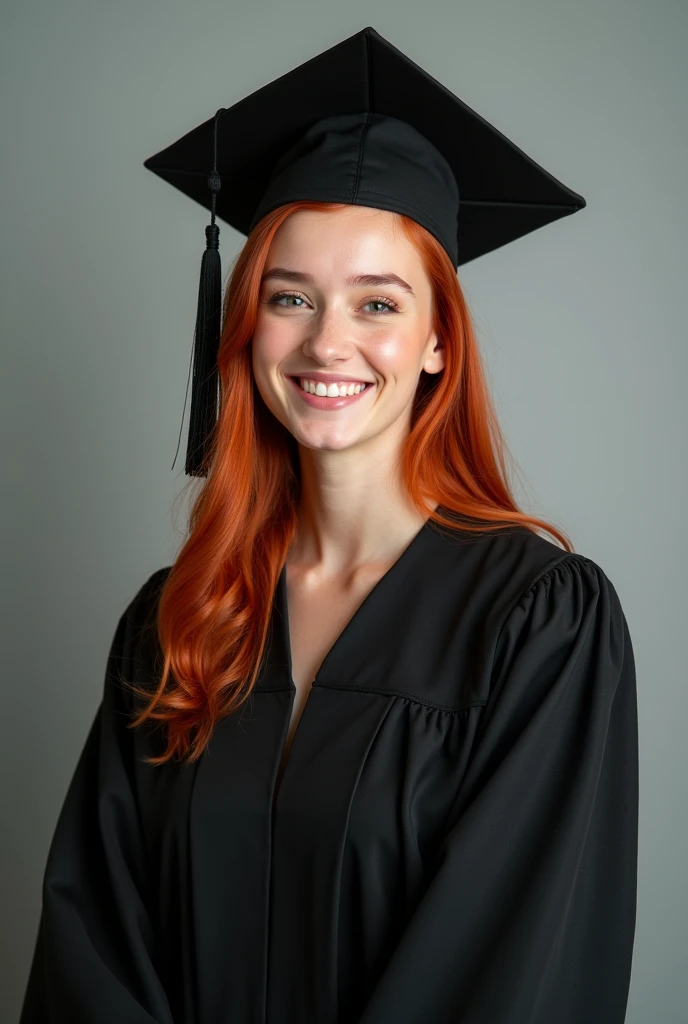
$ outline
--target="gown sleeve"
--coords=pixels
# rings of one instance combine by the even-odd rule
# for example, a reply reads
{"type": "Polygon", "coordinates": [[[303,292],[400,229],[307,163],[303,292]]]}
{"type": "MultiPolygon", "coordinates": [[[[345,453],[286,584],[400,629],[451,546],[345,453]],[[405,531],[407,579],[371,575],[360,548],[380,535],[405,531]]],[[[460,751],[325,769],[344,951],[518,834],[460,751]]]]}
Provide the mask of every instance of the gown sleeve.
{"type": "Polygon", "coordinates": [[[119,620],[109,652],[102,697],[63,802],[52,839],[43,878],[41,910],[36,940],[19,1024],[173,1024],[167,997],[155,970],[152,953],[153,930],[147,906],[146,869],[133,772],[135,730],[126,729],[132,694],[119,683],[120,673],[131,680],[133,653],[141,631],[139,611],[154,574],[138,593],[119,620]]]}
{"type": "Polygon", "coordinates": [[[358,1021],[363,1024],[623,1024],[626,1012],[635,929],[638,831],[638,726],[634,657],[627,623],[613,585],[595,561],[571,552],[537,579],[507,615],[494,650],[490,690],[472,754],[428,882],[358,1021]]]}

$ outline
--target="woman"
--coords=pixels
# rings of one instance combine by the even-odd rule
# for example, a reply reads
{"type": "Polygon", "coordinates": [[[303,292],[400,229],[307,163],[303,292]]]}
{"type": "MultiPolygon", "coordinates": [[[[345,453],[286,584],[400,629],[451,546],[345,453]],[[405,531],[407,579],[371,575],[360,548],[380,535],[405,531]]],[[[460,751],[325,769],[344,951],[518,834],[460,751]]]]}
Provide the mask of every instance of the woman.
{"type": "MultiPolygon", "coordinates": [[[[20,1024],[51,1020],[175,1024],[349,1024],[615,1024],[625,1017],[635,925],[638,797],[636,684],[632,644],[616,590],[600,566],[574,549],[562,532],[519,510],[506,482],[504,452],[455,266],[532,228],[523,219],[487,236],[485,221],[437,219],[458,203],[455,157],[382,110],[382,82],[359,122],[345,109],[306,132],[247,199],[248,178],[234,188],[223,215],[233,223],[255,221],[229,281],[216,363],[222,398],[217,425],[205,420],[201,358],[212,352],[213,256],[205,258],[196,343],[195,421],[188,451],[208,479],[195,501],[189,535],[176,560],[143,583],[118,622],[107,665],[103,697],[60,814],[46,866],[41,921],[20,1024]],[[335,202],[353,168],[354,190],[335,202]]],[[[368,28],[280,87],[300,89],[339,58],[403,78],[418,72],[368,28]]],[[[227,112],[239,121],[258,107],[252,96],[227,112]]],[[[217,243],[215,173],[209,250],[217,243]]],[[[216,116],[215,171],[224,162],[216,116]]],[[[167,179],[194,188],[167,164],[167,179]]],[[[230,117],[225,138],[239,137],[230,117]]]]}

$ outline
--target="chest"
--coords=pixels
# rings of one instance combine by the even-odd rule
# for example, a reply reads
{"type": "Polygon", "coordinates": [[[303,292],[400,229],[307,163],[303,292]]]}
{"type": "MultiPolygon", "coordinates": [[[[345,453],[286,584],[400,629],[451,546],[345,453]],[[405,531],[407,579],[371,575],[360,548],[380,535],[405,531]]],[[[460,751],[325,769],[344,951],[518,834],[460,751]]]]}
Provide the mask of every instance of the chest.
{"type": "MultiPolygon", "coordinates": [[[[175,943],[193,927],[193,949],[163,956],[174,978],[195,956],[200,991],[215,991],[216,1000],[194,1019],[220,1020],[231,994],[232,1016],[243,1021],[358,1020],[361,1014],[342,1007],[341,996],[360,980],[366,993],[396,940],[400,923],[417,903],[462,784],[482,712],[484,652],[493,648],[467,598],[484,576],[485,551],[475,543],[476,573],[452,571],[445,553],[433,560],[428,531],[383,575],[371,572],[352,586],[301,587],[292,562],[280,575],[262,671],[249,701],[218,723],[210,747],[191,772],[172,764],[159,771],[142,768],[147,788],[143,818],[149,862],[156,866],[161,943],[175,943]],[[325,978],[331,978],[332,1004],[311,1007],[310,1000],[325,978]],[[291,745],[283,770],[279,769],[287,736],[291,745]],[[259,1003],[268,980],[269,1007],[259,1003]],[[229,948],[241,951],[236,957],[216,954],[229,948]]],[[[159,731],[152,731],[142,754],[159,754],[159,731]]]]}
{"type": "Polygon", "coordinates": [[[332,581],[316,587],[307,585],[295,574],[288,576],[286,585],[292,669],[292,677],[296,690],[283,758],[284,765],[314,680],[326,655],[384,572],[382,568],[361,573],[354,583],[345,584],[332,581]]]}

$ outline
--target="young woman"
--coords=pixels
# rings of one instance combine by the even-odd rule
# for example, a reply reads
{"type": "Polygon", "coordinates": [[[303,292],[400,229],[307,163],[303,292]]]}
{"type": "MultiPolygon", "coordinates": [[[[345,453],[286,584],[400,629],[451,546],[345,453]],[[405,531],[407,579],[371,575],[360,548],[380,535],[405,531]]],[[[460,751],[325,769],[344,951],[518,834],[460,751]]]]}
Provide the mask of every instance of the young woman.
{"type": "MultiPolygon", "coordinates": [[[[222,398],[203,464],[208,477],[195,502],[188,537],[175,560],[143,582],[119,619],[107,665],[103,696],[60,815],[46,865],[41,922],[20,1024],[56,1021],[181,1024],[621,1024],[625,1015],[635,926],[638,798],[636,685],[632,644],[618,595],[602,567],[574,549],[563,532],[518,509],[508,483],[505,453],[456,267],[460,260],[426,204],[444,166],[439,159],[416,184],[418,212],[404,213],[415,135],[374,135],[368,110],[361,135],[341,121],[272,174],[267,210],[251,199],[256,219],[229,281],[216,360],[222,398]],[[358,185],[389,154],[384,188],[335,202],[340,183],[294,170],[305,153],[336,178],[349,145],[358,185]]],[[[380,37],[366,28],[365,41],[379,57],[380,37]]]]}

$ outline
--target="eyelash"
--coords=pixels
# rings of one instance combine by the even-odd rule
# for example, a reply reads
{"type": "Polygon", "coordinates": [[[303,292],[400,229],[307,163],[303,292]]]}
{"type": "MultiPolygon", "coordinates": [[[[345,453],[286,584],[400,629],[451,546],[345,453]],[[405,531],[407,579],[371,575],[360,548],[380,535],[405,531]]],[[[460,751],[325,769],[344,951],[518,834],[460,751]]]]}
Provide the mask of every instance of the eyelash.
{"type": "MultiPolygon", "coordinates": [[[[391,312],[399,312],[399,306],[391,300],[380,296],[367,300],[363,305],[370,303],[379,303],[384,304],[390,307],[391,312]]],[[[302,299],[304,298],[301,294],[294,291],[282,291],[272,295],[268,301],[268,304],[273,304],[277,305],[277,300],[283,297],[290,296],[302,299]]],[[[385,316],[390,314],[378,311],[370,314],[374,316],[385,316]]],[[[300,309],[304,307],[290,307],[300,309]]]]}

